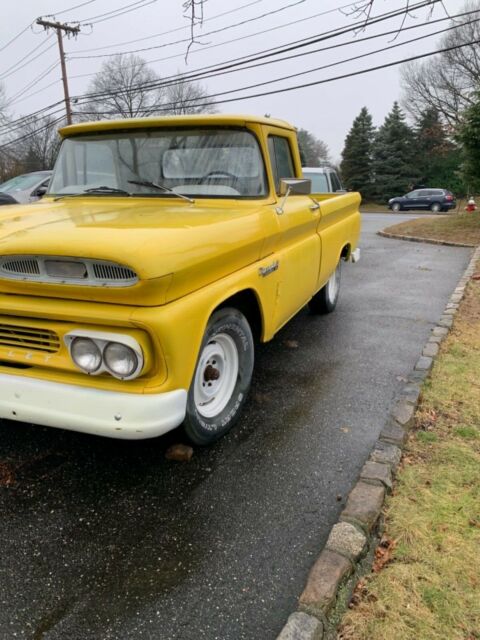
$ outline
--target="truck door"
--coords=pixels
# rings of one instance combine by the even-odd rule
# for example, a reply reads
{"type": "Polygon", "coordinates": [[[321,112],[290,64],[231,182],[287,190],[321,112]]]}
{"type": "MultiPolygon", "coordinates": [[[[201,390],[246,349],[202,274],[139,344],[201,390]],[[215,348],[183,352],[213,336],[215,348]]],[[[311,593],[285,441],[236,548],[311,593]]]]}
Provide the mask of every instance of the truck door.
{"type": "MultiPolygon", "coordinates": [[[[278,283],[277,302],[275,312],[275,327],[281,326],[303,306],[312,296],[315,291],[319,271],[321,246],[317,228],[319,222],[320,210],[308,196],[290,194],[283,207],[283,212],[277,211],[283,199],[279,195],[275,214],[278,222],[279,232],[275,251],[278,262],[278,283]]],[[[268,146],[276,192],[279,193],[280,182],[282,178],[296,177],[293,158],[288,137],[271,134],[268,138],[268,146]]]]}

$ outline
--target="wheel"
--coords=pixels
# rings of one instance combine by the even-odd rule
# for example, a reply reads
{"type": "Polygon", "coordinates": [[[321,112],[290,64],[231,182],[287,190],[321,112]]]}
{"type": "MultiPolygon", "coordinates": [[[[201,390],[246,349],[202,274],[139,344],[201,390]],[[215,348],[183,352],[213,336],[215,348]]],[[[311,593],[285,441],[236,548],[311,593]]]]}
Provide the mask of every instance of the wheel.
{"type": "Polygon", "coordinates": [[[401,210],[401,206],[400,203],[397,202],[392,204],[391,208],[393,212],[399,212],[401,210]]]}
{"type": "Polygon", "coordinates": [[[430,210],[435,213],[436,213],[440,212],[441,208],[441,205],[438,203],[432,203],[430,207],[430,210]]]}
{"type": "Polygon", "coordinates": [[[341,259],[337,265],[336,269],[323,288],[313,296],[309,303],[309,307],[312,312],[316,314],[324,314],[332,312],[335,308],[338,300],[341,280],[341,259]]]}
{"type": "Polygon", "coordinates": [[[184,429],[188,437],[194,444],[205,445],[212,443],[225,434],[235,423],[239,417],[251,383],[254,361],[254,343],[251,329],[247,320],[241,312],[233,308],[222,308],[212,314],[205,332],[191,385],[187,397],[187,408],[184,429]]]}

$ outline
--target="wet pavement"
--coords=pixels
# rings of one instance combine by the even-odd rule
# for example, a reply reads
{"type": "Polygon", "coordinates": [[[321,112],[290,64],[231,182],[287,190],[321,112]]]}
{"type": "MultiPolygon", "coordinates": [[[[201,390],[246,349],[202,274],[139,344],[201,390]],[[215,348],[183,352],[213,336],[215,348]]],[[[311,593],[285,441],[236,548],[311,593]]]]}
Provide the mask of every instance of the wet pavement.
{"type": "Polygon", "coordinates": [[[389,407],[418,358],[421,349],[469,259],[469,250],[397,241],[375,236],[375,230],[413,216],[365,215],[361,262],[344,266],[340,302],[334,314],[317,318],[304,310],[269,343],[259,348],[251,397],[239,426],[213,447],[196,450],[190,463],[177,463],[164,460],[165,448],[182,438],[177,431],[152,441],[135,442],[115,441],[11,422],[0,422],[0,639],[68,640],[274,640],[297,602],[309,569],[318,554],[386,418],[389,407]]]}

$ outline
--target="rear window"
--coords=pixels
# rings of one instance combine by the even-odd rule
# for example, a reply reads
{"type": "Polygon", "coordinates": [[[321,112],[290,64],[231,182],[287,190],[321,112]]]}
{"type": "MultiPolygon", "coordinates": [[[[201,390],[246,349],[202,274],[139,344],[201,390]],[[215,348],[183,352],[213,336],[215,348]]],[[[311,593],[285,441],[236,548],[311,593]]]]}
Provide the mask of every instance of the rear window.
{"type": "Polygon", "coordinates": [[[304,178],[310,179],[312,183],[312,193],[325,193],[329,192],[329,189],[326,175],[322,173],[304,172],[303,173],[304,178]]]}

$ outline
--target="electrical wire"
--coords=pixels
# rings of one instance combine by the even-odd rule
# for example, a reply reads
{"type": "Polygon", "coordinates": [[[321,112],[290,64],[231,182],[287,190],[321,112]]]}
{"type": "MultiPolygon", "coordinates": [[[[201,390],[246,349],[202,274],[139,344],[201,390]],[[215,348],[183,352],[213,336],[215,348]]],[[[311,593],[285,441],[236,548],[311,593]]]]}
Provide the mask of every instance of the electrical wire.
{"type": "Polygon", "coordinates": [[[23,95],[32,87],[37,84],[54,70],[60,62],[56,61],[49,66],[47,70],[45,70],[38,75],[34,80],[29,83],[10,98],[7,103],[7,107],[10,108],[16,102],[19,97],[23,95]]]}
{"type": "Polygon", "coordinates": [[[109,20],[144,7],[159,1],[157,0],[137,0],[134,2],[114,10],[88,18],[79,21],[82,25],[89,24],[97,24],[104,21],[109,20]],[[98,18],[104,18],[102,19],[96,19],[98,18]]]}
{"type": "MultiPolygon", "coordinates": [[[[85,53],[107,49],[109,49],[148,40],[180,31],[184,31],[190,27],[185,25],[177,28],[136,39],[128,41],[124,41],[100,47],[78,50],[74,53],[85,53]]],[[[203,23],[218,19],[219,18],[231,14],[248,7],[266,1],[264,0],[253,0],[253,1],[222,13],[204,19],[203,23]]]]}
{"type": "MultiPolygon", "coordinates": [[[[43,41],[23,57],[4,71],[0,73],[0,80],[1,80],[11,75],[18,70],[22,68],[27,65],[23,65],[17,69],[15,68],[27,58],[29,57],[50,40],[53,34],[49,34],[43,41]]],[[[49,47],[39,54],[35,55],[35,59],[37,59],[52,47],[49,47]]]]}
{"type": "MultiPolygon", "coordinates": [[[[301,89],[320,85],[335,81],[354,77],[375,71],[426,58],[441,53],[443,53],[469,46],[475,45],[480,43],[480,39],[464,43],[395,61],[345,74],[311,82],[270,91],[216,101],[215,104],[223,104],[272,95],[276,95],[301,89]]],[[[75,112],[75,115],[101,115],[108,116],[115,115],[115,112],[75,112]]],[[[159,108],[144,110],[145,113],[157,113],[165,111],[169,111],[173,103],[169,105],[165,105],[159,108]]],[[[205,102],[202,104],[195,104],[195,108],[211,106],[211,102],[205,102]]],[[[202,100],[210,100],[212,96],[202,96],[202,100]]],[[[232,93],[227,91],[224,94],[232,93]]]]}
{"type": "Polygon", "coordinates": [[[8,46],[14,42],[22,35],[31,28],[32,24],[31,22],[30,24],[0,48],[0,52],[1,52],[7,48],[8,46]]]}
{"type": "Polygon", "coordinates": [[[9,122],[2,125],[0,125],[0,134],[1,136],[4,129],[10,129],[15,126],[20,126],[26,121],[33,117],[42,117],[42,115],[46,115],[48,111],[64,103],[64,99],[63,99],[56,102],[41,108],[34,112],[33,112],[9,122]]]}
{"type": "Polygon", "coordinates": [[[8,147],[13,144],[17,144],[26,140],[52,127],[58,124],[65,119],[65,115],[63,115],[34,131],[26,134],[22,136],[11,140],[1,145],[0,146],[0,151],[8,147]]]}
{"type": "MultiPolygon", "coordinates": [[[[327,14],[336,12],[343,8],[351,6],[357,3],[354,2],[338,8],[314,14],[298,20],[293,21],[263,30],[255,32],[250,34],[212,45],[202,45],[202,48],[198,50],[192,50],[189,55],[195,54],[199,51],[205,51],[211,49],[220,47],[226,44],[230,44],[254,37],[260,35],[292,26],[327,14]]],[[[143,61],[142,66],[153,63],[166,61],[177,58],[184,58],[184,53],[175,55],[147,60],[143,61]]],[[[96,75],[97,71],[85,74],[79,74],[70,76],[72,79],[88,77],[96,75]]],[[[133,68],[133,65],[128,65],[124,68],[133,68]]],[[[75,59],[75,57],[70,56],[69,59],[75,59]]],[[[243,56],[242,59],[246,58],[251,56],[243,56]]]]}
{"type": "MultiPolygon", "coordinates": [[[[295,1],[287,5],[251,18],[220,28],[202,34],[201,37],[205,37],[221,33],[230,29],[245,25],[257,20],[274,15],[291,8],[305,3],[308,0],[295,0],[295,1]]],[[[73,55],[69,57],[71,60],[101,58],[116,56],[120,54],[125,55],[133,54],[163,48],[180,44],[184,44],[191,41],[190,37],[149,47],[130,50],[113,53],[82,56],[73,55]]]]}
{"type": "MultiPolygon", "coordinates": [[[[375,71],[422,59],[468,46],[472,46],[480,43],[480,39],[469,42],[451,46],[387,63],[348,73],[303,84],[250,95],[216,101],[216,104],[222,104],[272,95],[276,95],[280,94],[344,79],[351,78],[375,71]]],[[[10,145],[24,140],[40,132],[53,125],[53,122],[48,125],[33,132],[9,141],[0,147],[2,149],[10,145]]],[[[147,110],[147,112],[157,113],[163,111],[168,111],[168,107],[165,106],[160,109],[147,110]]],[[[103,115],[108,116],[116,114],[110,112],[104,112],[101,114],[92,111],[92,115],[103,115]]],[[[75,115],[89,115],[89,112],[75,112],[75,115]]],[[[209,106],[209,103],[195,105],[196,107],[209,106]]],[[[55,121],[58,122],[64,119],[63,115],[55,121]]],[[[205,96],[201,99],[210,99],[210,96],[205,96]]],[[[227,94],[230,92],[223,92],[227,94]]]]}
{"type": "MultiPolygon", "coordinates": [[[[256,54],[241,57],[232,60],[220,67],[215,68],[216,71],[223,71],[236,66],[241,61],[245,64],[258,61],[269,57],[301,48],[343,35],[357,29],[359,23],[355,23],[349,27],[333,29],[320,34],[314,37],[310,37],[292,42],[281,46],[261,51],[256,54]]],[[[402,14],[402,10],[395,11],[382,14],[372,20],[372,25],[402,14]]],[[[103,95],[115,95],[123,91],[117,92],[100,92],[83,94],[83,96],[75,96],[79,101],[83,97],[99,97],[103,95]]],[[[146,83],[142,85],[143,87],[154,86],[159,86],[162,81],[158,80],[151,83],[146,83]]],[[[430,4],[429,0],[425,0],[425,2],[419,3],[423,6],[430,4]]],[[[211,67],[205,67],[206,70],[211,67]]]]}
{"type": "Polygon", "coordinates": [[[55,17],[72,11],[78,8],[80,8],[87,5],[97,1],[98,0],[88,0],[85,2],[80,3],[82,4],[78,4],[69,8],[53,14],[46,14],[51,17],[55,17]]]}

